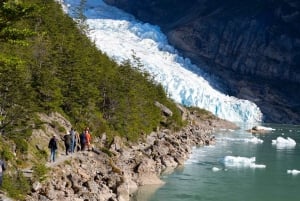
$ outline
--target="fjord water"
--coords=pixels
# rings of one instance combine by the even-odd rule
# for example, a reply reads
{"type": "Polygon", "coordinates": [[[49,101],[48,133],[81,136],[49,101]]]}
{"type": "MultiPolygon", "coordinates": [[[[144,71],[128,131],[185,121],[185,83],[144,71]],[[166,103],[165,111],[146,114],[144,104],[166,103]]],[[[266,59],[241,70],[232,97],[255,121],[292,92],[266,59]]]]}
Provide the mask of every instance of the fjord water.
{"type": "Polygon", "coordinates": [[[244,127],[236,131],[226,131],[216,134],[217,145],[194,148],[193,152],[190,158],[183,167],[177,169],[171,174],[162,175],[162,179],[167,183],[159,188],[151,196],[142,192],[138,192],[138,196],[133,200],[144,201],[245,201],[298,201],[300,196],[300,174],[292,174],[287,170],[300,170],[300,126],[284,125],[267,125],[277,130],[275,130],[267,134],[253,135],[246,131],[244,127]],[[242,160],[234,164],[224,164],[224,156],[233,156],[237,158],[242,157],[250,158],[256,157],[255,165],[249,165],[247,159],[242,160]],[[276,140],[277,137],[290,138],[294,139],[297,143],[295,146],[287,144],[281,146],[272,144],[272,140],[276,140]]]}

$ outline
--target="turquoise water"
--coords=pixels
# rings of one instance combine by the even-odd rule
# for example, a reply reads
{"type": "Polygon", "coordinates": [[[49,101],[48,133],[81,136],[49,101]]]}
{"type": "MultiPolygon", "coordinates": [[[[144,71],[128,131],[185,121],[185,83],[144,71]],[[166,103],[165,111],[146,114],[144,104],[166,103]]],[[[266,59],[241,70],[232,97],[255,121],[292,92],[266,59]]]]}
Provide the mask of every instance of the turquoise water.
{"type": "MultiPolygon", "coordinates": [[[[286,171],[295,169],[300,171],[300,126],[284,125],[263,125],[276,129],[270,133],[257,135],[252,135],[243,129],[231,132],[228,131],[216,134],[217,144],[213,146],[195,148],[191,157],[182,168],[176,170],[172,174],[162,175],[162,179],[167,183],[151,195],[147,197],[148,201],[296,201],[300,200],[300,174],[290,174],[286,171]],[[286,140],[288,136],[298,143],[294,146],[278,146],[272,144],[272,140],[276,140],[280,136],[286,140]],[[247,157],[243,163],[233,164],[224,164],[224,156],[247,157]],[[250,166],[246,163],[252,157],[256,157],[256,167],[250,166]]],[[[146,199],[141,196],[137,200],[141,201],[146,199]]]]}

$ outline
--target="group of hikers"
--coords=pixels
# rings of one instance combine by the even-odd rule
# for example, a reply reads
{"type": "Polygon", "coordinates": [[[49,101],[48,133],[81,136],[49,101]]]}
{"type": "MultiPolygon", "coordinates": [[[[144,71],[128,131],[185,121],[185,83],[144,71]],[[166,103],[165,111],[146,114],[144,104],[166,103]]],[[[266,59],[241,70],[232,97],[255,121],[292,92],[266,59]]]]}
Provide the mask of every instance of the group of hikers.
{"type": "MultiPolygon", "coordinates": [[[[64,141],[65,149],[65,154],[67,155],[70,153],[74,153],[75,151],[79,151],[90,150],[91,148],[91,134],[89,129],[88,127],[80,134],[73,129],[72,127],[71,130],[67,134],[63,136],[62,140],[64,141]]],[[[58,139],[56,135],[53,135],[49,142],[48,147],[50,150],[50,162],[55,162],[56,155],[56,151],[58,147],[57,145],[57,141],[58,139]]]]}

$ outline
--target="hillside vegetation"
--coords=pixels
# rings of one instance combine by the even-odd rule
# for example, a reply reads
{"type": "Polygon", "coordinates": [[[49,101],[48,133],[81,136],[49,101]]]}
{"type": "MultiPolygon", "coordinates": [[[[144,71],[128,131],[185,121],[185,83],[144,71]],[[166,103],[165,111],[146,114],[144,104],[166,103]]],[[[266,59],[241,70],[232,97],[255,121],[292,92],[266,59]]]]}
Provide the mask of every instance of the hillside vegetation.
{"type": "MultiPolygon", "coordinates": [[[[86,126],[90,126],[94,136],[100,136],[104,131],[110,140],[115,134],[131,141],[136,141],[141,133],[148,133],[160,126],[174,128],[182,126],[180,113],[175,104],[168,98],[161,85],[154,82],[152,77],[147,73],[139,70],[139,63],[137,58],[137,64],[133,65],[128,62],[118,65],[97,49],[94,43],[85,36],[86,27],[76,23],[62,11],[60,5],[53,0],[1,0],[0,5],[0,129],[2,136],[0,142],[0,155],[6,160],[17,170],[24,162],[24,155],[29,151],[27,142],[31,135],[32,130],[42,125],[37,115],[39,113],[45,113],[58,112],[67,118],[79,133],[86,126]],[[154,105],[156,101],[171,109],[174,115],[164,120],[160,109],[154,105]],[[12,149],[8,142],[16,145],[16,150],[12,149]],[[11,152],[15,151],[16,155],[11,152]]],[[[27,182],[19,173],[7,175],[4,181],[6,188],[15,189],[14,196],[20,199],[22,194],[28,190],[27,182]]],[[[41,172],[44,167],[39,167],[41,172]]]]}
{"type": "MultiPolygon", "coordinates": [[[[35,124],[29,123],[36,112],[46,112],[57,111],[66,115],[77,129],[82,129],[87,125],[93,128],[94,132],[113,131],[130,139],[136,138],[135,133],[148,132],[157,126],[161,120],[160,110],[153,103],[157,101],[174,110],[175,105],[167,97],[161,85],[154,83],[153,78],[145,72],[139,72],[138,66],[133,66],[128,62],[118,65],[98,50],[95,46],[78,27],[74,21],[64,14],[58,4],[53,1],[31,0],[23,1],[5,0],[0,6],[0,34],[1,38],[0,43],[1,48],[0,59],[0,65],[1,87],[0,91],[1,101],[0,105],[1,115],[0,129],[9,136],[16,135],[22,135],[35,124]]],[[[175,113],[173,120],[179,122],[179,115],[175,113]]]]}

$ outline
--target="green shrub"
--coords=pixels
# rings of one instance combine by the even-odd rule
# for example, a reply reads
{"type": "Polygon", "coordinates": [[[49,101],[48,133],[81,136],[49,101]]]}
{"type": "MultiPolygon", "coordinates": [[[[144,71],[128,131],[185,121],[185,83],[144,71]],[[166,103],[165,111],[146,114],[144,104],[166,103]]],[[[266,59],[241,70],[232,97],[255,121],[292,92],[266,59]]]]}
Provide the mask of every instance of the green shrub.
{"type": "Polygon", "coordinates": [[[35,164],[33,167],[33,178],[37,180],[42,181],[46,179],[46,174],[47,174],[49,170],[45,165],[44,163],[40,164],[35,164]]]}
{"type": "Polygon", "coordinates": [[[206,119],[206,120],[210,119],[214,119],[218,118],[211,113],[211,112],[204,109],[203,109],[196,107],[190,107],[188,108],[190,112],[196,116],[201,119],[206,119]]]}
{"type": "Polygon", "coordinates": [[[6,143],[3,143],[1,140],[0,142],[0,154],[1,158],[5,160],[6,161],[13,160],[14,156],[10,149],[10,147],[11,149],[10,144],[6,143]]]}
{"type": "Polygon", "coordinates": [[[58,130],[58,132],[63,133],[67,132],[65,131],[67,130],[56,121],[52,121],[50,125],[52,125],[50,126],[58,130]]]}
{"type": "Polygon", "coordinates": [[[22,172],[17,171],[17,172],[14,173],[10,175],[6,174],[4,174],[3,183],[3,189],[7,192],[8,196],[14,199],[19,200],[24,200],[26,195],[28,194],[31,188],[29,180],[23,176],[22,172]]]}
{"type": "Polygon", "coordinates": [[[16,146],[16,150],[18,153],[25,154],[28,152],[28,144],[26,140],[20,137],[21,138],[13,138],[14,143],[15,141],[16,146]]]}
{"type": "Polygon", "coordinates": [[[102,147],[101,150],[104,154],[105,153],[110,157],[114,156],[114,153],[113,153],[108,149],[104,147],[102,147]]]}
{"type": "Polygon", "coordinates": [[[71,166],[72,164],[70,160],[66,160],[65,159],[64,164],[67,165],[71,166]]]}

